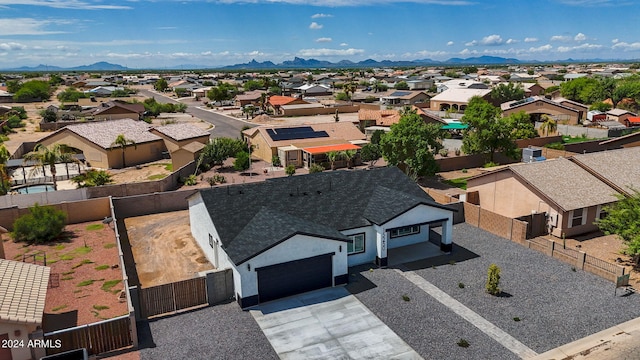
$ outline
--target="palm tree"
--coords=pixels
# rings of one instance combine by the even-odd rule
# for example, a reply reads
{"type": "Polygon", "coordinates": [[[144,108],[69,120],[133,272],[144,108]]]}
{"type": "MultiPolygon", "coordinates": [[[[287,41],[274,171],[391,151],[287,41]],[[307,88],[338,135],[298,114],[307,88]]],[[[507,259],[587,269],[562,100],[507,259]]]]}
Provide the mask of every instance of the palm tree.
{"type": "Polygon", "coordinates": [[[331,166],[331,170],[335,170],[335,161],[338,160],[340,155],[339,152],[335,151],[330,151],[326,153],[327,158],[330,162],[331,166]]]}
{"type": "Polygon", "coordinates": [[[541,126],[541,130],[545,132],[545,136],[547,136],[551,133],[554,133],[557,129],[557,123],[551,116],[544,114],[540,117],[543,122],[541,126]]]}
{"type": "Polygon", "coordinates": [[[122,152],[122,162],[123,166],[121,167],[125,168],[126,167],[125,156],[125,147],[129,145],[134,145],[134,149],[137,149],[137,145],[135,141],[130,139],[126,138],[124,134],[120,134],[111,145],[112,146],[118,146],[121,148],[122,152]]]}
{"type": "Polygon", "coordinates": [[[355,157],[357,153],[357,151],[355,150],[346,150],[340,152],[340,156],[346,160],[348,169],[349,168],[352,168],[352,162],[355,157]]]}
{"type": "Polygon", "coordinates": [[[31,175],[39,172],[41,167],[43,170],[43,176],[45,166],[49,167],[51,173],[54,190],[57,190],[56,169],[56,163],[62,161],[67,155],[71,153],[70,148],[64,144],[54,144],[49,148],[41,144],[35,146],[33,151],[26,154],[25,153],[24,160],[35,162],[35,166],[31,172],[31,175]]]}

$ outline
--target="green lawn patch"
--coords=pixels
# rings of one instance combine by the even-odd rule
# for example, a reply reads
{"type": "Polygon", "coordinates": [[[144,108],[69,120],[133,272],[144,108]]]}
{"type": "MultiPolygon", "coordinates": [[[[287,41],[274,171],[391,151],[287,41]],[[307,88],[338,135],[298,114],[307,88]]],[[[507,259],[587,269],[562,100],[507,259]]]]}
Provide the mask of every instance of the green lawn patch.
{"type": "Polygon", "coordinates": [[[101,265],[96,267],[95,266],[95,270],[105,270],[110,268],[110,266],[108,265],[101,265]]]}
{"type": "Polygon", "coordinates": [[[65,276],[60,279],[62,280],[71,280],[75,278],[72,276],[65,276]]]}
{"type": "Polygon", "coordinates": [[[104,228],[104,224],[92,224],[87,226],[86,225],[86,230],[91,231],[102,230],[104,228]]]}
{"type": "Polygon", "coordinates": [[[107,243],[106,245],[105,243],[103,247],[106,249],[108,249],[116,247],[118,245],[115,243],[107,243]]]}
{"type": "Polygon", "coordinates": [[[467,181],[468,177],[462,177],[464,178],[460,178],[448,180],[444,180],[443,182],[449,185],[462,189],[466,190],[467,188],[467,181]]]}
{"type": "Polygon", "coordinates": [[[66,261],[75,259],[73,258],[75,257],[71,254],[64,254],[60,256],[60,260],[64,260],[66,261]]]}
{"type": "Polygon", "coordinates": [[[172,170],[172,164],[170,163],[168,164],[167,164],[164,166],[165,170],[169,171],[170,173],[172,170]]]}
{"type": "Polygon", "coordinates": [[[72,270],[67,272],[62,273],[62,275],[70,275],[74,273],[75,271],[72,270]]]}
{"type": "Polygon", "coordinates": [[[121,280],[108,280],[110,281],[105,281],[101,288],[103,290],[109,292],[111,292],[111,289],[115,286],[121,282],[121,280]]]}
{"type": "Polygon", "coordinates": [[[90,247],[84,246],[82,247],[76,248],[74,251],[75,253],[83,255],[88,253],[92,251],[92,248],[90,247]]]}
{"type": "Polygon", "coordinates": [[[62,305],[57,307],[56,307],[51,310],[55,312],[61,310],[67,307],[67,305],[62,305]]]}
{"type": "Polygon", "coordinates": [[[100,305],[93,305],[93,307],[94,309],[99,311],[109,309],[109,307],[108,306],[100,305]]]}
{"type": "Polygon", "coordinates": [[[73,266],[72,269],[75,269],[81,266],[86,264],[90,264],[93,263],[92,261],[88,259],[86,259],[82,260],[79,264],[73,266]]]}
{"type": "Polygon", "coordinates": [[[66,247],[65,246],[64,244],[59,244],[55,246],[54,249],[57,250],[62,250],[66,247]]]}
{"type": "Polygon", "coordinates": [[[101,279],[95,280],[91,279],[89,280],[85,280],[77,284],[77,287],[80,287],[92,285],[93,283],[97,281],[101,281],[105,279],[101,279]]]}

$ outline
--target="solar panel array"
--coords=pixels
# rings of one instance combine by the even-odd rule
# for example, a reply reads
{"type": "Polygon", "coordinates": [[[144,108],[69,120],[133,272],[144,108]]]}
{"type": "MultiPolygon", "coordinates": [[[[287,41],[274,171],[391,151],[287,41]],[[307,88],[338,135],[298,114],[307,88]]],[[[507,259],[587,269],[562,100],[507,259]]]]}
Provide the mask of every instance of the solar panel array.
{"type": "Polygon", "coordinates": [[[401,91],[396,91],[389,95],[390,96],[397,97],[401,97],[406,96],[412,94],[411,92],[401,91]]]}
{"type": "Polygon", "coordinates": [[[268,129],[266,131],[273,141],[281,141],[303,139],[314,138],[318,138],[329,137],[326,131],[314,131],[312,127],[305,126],[307,127],[284,128],[268,129]]]}

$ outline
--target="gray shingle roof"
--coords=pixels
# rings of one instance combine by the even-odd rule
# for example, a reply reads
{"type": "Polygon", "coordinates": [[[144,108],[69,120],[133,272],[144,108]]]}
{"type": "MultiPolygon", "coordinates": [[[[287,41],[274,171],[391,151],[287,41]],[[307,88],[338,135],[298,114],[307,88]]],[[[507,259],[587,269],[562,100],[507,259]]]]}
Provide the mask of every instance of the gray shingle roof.
{"type": "Polygon", "coordinates": [[[310,233],[329,238],[339,238],[338,231],[367,226],[376,223],[383,223],[422,203],[442,208],[416,184],[396,167],[366,170],[325,172],[307,175],[273,179],[264,182],[213,188],[199,191],[215,225],[224,249],[236,265],[260,253],[290,235],[294,229],[303,233],[310,233]]]}
{"type": "Polygon", "coordinates": [[[105,149],[111,148],[118,135],[123,134],[126,138],[134,141],[138,144],[162,139],[156,135],[149,132],[150,125],[142,121],[138,121],[131,119],[122,119],[120,120],[115,120],[95,122],[74,125],[70,125],[58,131],[70,131],[92,142],[105,149]]]}
{"type": "Polygon", "coordinates": [[[168,125],[156,127],[154,129],[159,132],[177,141],[201,137],[210,135],[209,133],[193,125],[187,124],[172,124],[168,125]]]}
{"type": "Polygon", "coordinates": [[[566,211],[613,202],[618,199],[613,195],[619,193],[576,164],[565,158],[560,158],[552,160],[508,166],[511,170],[521,178],[546,196],[566,211]]]}
{"type": "Polygon", "coordinates": [[[640,147],[627,148],[584,154],[574,155],[571,159],[580,165],[584,166],[601,176],[604,180],[609,182],[619,190],[631,194],[631,188],[640,189],[640,147]]]}

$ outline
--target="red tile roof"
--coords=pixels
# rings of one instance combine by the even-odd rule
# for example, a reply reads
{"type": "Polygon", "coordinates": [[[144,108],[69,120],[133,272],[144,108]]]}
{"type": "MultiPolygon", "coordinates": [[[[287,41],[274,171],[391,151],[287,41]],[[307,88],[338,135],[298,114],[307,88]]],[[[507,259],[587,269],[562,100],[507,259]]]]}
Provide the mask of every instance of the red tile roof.
{"type": "Polygon", "coordinates": [[[298,99],[291,97],[274,95],[269,98],[268,102],[272,105],[274,106],[278,106],[285,105],[298,99]]]}
{"type": "Polygon", "coordinates": [[[640,123],[640,117],[629,117],[627,120],[631,123],[640,123]]]}
{"type": "Polygon", "coordinates": [[[332,151],[356,150],[360,149],[360,147],[356,145],[348,143],[343,144],[325,146],[309,147],[302,150],[311,154],[317,154],[326,153],[332,151]]]}

